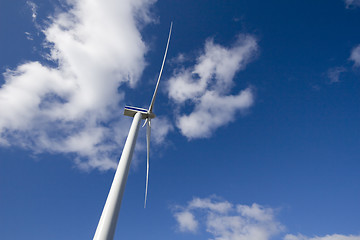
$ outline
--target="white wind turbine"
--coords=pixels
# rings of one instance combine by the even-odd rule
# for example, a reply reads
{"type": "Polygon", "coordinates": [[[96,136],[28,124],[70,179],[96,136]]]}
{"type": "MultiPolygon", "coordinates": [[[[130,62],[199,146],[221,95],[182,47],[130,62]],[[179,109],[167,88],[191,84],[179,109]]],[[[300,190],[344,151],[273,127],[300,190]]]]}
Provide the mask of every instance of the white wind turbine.
{"type": "Polygon", "coordinates": [[[147,168],[146,183],[144,207],[146,207],[147,194],[148,188],[149,164],[150,139],[151,127],[151,119],[155,118],[155,114],[153,112],[153,108],[157,93],[161,76],[165,62],[169,44],[172,28],[172,22],[171,24],[165,52],[161,68],[155,89],[149,108],[150,109],[146,109],[135,107],[125,106],[124,115],[133,117],[133,121],[118,165],[110,190],[99,222],[93,240],[112,240],[114,237],[118,216],[125,187],[128,175],[130,165],[135,146],[140,124],[141,119],[145,119],[145,122],[143,126],[147,125],[146,137],[147,143],[147,168]]]}

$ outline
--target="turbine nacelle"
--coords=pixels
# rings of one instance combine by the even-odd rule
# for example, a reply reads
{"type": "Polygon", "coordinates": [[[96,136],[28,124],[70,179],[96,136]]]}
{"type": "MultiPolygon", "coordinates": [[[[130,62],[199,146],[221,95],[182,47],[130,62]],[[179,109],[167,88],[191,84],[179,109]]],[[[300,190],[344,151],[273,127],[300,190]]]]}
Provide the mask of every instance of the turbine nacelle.
{"type": "Polygon", "coordinates": [[[140,112],[142,116],[142,119],[152,119],[156,117],[156,115],[152,112],[151,112],[147,109],[135,107],[129,106],[125,106],[124,113],[125,116],[134,117],[137,112],[140,112]]]}

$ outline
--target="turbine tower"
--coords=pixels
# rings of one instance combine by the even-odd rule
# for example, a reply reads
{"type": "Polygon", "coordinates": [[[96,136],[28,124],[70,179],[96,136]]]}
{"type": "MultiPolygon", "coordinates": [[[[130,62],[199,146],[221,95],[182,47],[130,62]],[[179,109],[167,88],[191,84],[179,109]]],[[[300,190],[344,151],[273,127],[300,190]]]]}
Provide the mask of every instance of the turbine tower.
{"type": "Polygon", "coordinates": [[[147,163],[146,186],[145,192],[144,209],[146,205],[148,187],[149,165],[150,142],[151,124],[151,119],[155,118],[155,114],[153,112],[153,108],[157,93],[161,76],[165,62],[171,35],[172,27],[172,21],[171,23],[165,53],[153,96],[150,104],[149,109],[145,109],[136,107],[125,106],[124,115],[133,117],[133,119],[129,132],[117,169],[100,219],[93,240],[113,240],[122,199],[124,192],[131,162],[138,134],[141,119],[145,119],[145,122],[143,126],[147,125],[146,137],[147,143],[147,163]]]}

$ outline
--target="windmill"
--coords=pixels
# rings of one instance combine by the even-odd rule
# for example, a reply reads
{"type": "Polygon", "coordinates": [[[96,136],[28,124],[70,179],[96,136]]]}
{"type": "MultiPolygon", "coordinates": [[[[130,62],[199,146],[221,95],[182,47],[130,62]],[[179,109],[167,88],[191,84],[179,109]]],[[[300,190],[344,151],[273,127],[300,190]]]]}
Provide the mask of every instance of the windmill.
{"type": "Polygon", "coordinates": [[[155,114],[153,113],[153,109],[159,85],[160,80],[165,62],[169,44],[172,28],[172,24],[171,22],[165,53],[153,96],[150,104],[149,109],[145,109],[136,107],[125,106],[124,115],[133,117],[133,119],[129,132],[113,181],[100,219],[93,240],[112,240],[114,236],[119,212],[123,195],[125,188],[128,175],[129,169],[137,138],[141,119],[145,119],[145,122],[143,126],[147,125],[146,137],[147,143],[147,162],[146,185],[145,192],[144,209],[146,206],[148,188],[149,166],[150,141],[151,127],[151,119],[155,118],[155,114]]]}

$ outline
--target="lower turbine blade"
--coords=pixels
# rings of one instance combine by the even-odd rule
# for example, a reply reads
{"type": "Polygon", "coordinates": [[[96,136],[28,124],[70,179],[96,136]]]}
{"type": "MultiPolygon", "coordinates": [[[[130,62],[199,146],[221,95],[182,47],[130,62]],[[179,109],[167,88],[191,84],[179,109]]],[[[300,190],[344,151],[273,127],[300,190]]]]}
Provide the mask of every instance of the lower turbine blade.
{"type": "Polygon", "coordinates": [[[146,208],[147,197],[148,187],[149,171],[149,162],[150,146],[150,141],[151,129],[150,118],[148,121],[146,134],[147,148],[147,167],[146,182],[145,197],[144,204],[144,208],[146,208]]]}
{"type": "Polygon", "coordinates": [[[142,127],[144,127],[147,123],[149,119],[147,117],[142,127]]]}

